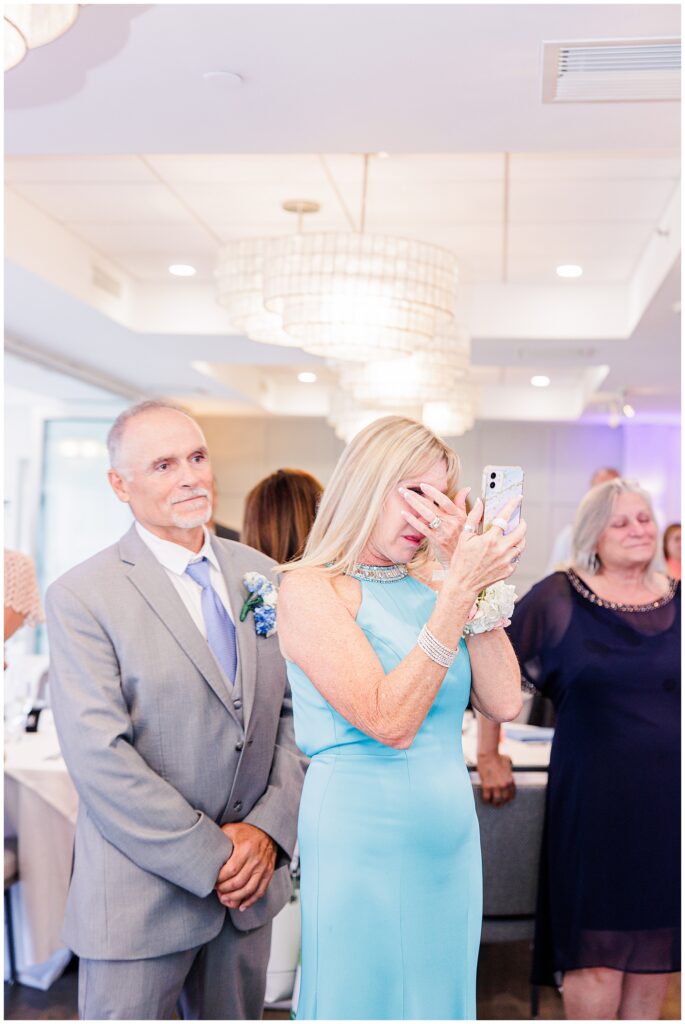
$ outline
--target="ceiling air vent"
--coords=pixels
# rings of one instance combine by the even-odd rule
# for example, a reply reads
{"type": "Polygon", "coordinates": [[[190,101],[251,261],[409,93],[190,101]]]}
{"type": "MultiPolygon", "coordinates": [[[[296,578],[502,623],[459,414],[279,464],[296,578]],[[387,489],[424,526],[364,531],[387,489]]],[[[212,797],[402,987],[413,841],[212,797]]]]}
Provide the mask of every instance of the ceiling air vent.
{"type": "Polygon", "coordinates": [[[121,283],[109,273],[96,265],[92,265],[92,282],[94,286],[106,292],[116,298],[121,298],[123,291],[121,283]]]}
{"type": "Polygon", "coordinates": [[[619,102],[680,100],[681,41],[678,37],[654,39],[604,40],[569,42],[547,42],[543,44],[543,103],[572,102],[619,102]]]}

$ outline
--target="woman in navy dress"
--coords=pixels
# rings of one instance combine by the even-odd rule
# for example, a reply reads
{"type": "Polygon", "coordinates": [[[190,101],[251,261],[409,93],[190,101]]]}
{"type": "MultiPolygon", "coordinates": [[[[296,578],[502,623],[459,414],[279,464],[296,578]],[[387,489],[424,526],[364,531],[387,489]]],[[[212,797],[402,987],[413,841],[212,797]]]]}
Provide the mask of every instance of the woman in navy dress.
{"type": "Polygon", "coordinates": [[[526,678],[554,702],[557,718],[551,758],[540,877],[533,982],[552,985],[562,973],[566,1019],[658,1019],[670,972],[680,971],[680,583],[652,570],[657,550],[657,528],[648,494],[620,478],[592,488],[582,501],[575,521],[572,568],[553,574],[534,587],[517,605],[509,633],[526,678]]]}

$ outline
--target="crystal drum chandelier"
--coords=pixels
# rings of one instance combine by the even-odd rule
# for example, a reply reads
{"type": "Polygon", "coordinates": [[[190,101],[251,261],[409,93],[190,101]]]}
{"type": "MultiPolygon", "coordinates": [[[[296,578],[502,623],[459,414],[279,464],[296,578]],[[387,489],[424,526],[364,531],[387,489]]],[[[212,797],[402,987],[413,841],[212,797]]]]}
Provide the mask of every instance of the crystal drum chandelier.
{"type": "Polygon", "coordinates": [[[218,300],[228,309],[235,326],[253,340],[296,345],[311,353],[333,359],[365,361],[374,358],[395,359],[429,347],[436,333],[452,320],[456,297],[456,261],[453,254],[439,247],[415,240],[365,233],[366,203],[369,155],[364,158],[361,211],[358,231],[302,233],[302,215],[318,211],[318,204],[303,200],[288,200],[283,208],[298,215],[298,234],[274,239],[244,239],[226,244],[220,251],[217,270],[218,300]]]}
{"type": "Polygon", "coordinates": [[[284,329],[295,338],[304,350],[325,357],[343,360],[362,360],[399,357],[427,347],[441,324],[450,319],[455,302],[456,260],[450,252],[426,243],[381,235],[336,232],[298,235],[280,239],[271,248],[264,274],[264,301],[267,308],[281,316],[284,329]]]}
{"type": "Polygon", "coordinates": [[[215,276],[217,281],[217,299],[228,311],[232,326],[252,340],[268,344],[298,347],[299,342],[283,330],[281,317],[265,308],[263,300],[263,274],[265,258],[269,247],[273,240],[264,238],[245,238],[225,244],[220,250],[215,276]]]}
{"type": "Polygon", "coordinates": [[[421,408],[384,408],[363,406],[355,401],[350,395],[340,391],[335,391],[331,397],[330,411],[327,420],[337,436],[348,444],[358,432],[379,418],[391,415],[402,415],[417,420],[421,420],[421,408]]]}
{"type": "Polygon", "coordinates": [[[422,410],[422,421],[430,429],[442,437],[460,436],[473,428],[475,420],[475,397],[470,382],[466,379],[458,384],[447,401],[425,403],[422,410]]]}
{"type": "Polygon", "coordinates": [[[79,12],[79,5],[53,4],[39,5],[35,4],[20,3],[3,5],[4,28],[5,72],[20,62],[29,50],[52,42],[68,30],[75,22],[79,12]]]}
{"type": "Polygon", "coordinates": [[[350,362],[338,364],[340,386],[362,404],[386,406],[413,406],[448,400],[460,381],[466,379],[470,363],[470,339],[465,332],[454,327],[435,336],[426,349],[405,358],[390,360],[376,360],[366,363],[350,362]]]}

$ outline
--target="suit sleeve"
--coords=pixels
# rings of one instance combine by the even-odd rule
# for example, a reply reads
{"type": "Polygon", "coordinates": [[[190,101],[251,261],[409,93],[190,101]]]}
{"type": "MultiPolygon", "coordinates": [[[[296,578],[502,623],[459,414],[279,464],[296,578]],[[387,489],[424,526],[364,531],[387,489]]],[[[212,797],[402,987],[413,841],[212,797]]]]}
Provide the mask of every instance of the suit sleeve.
{"type": "Polygon", "coordinates": [[[60,582],[51,585],[46,596],[47,621],[50,646],[50,681],[52,705],[63,756],[84,807],[104,838],[142,869],[158,875],[200,897],[211,893],[220,869],[232,852],[232,844],[215,822],[191,806],[179,792],[154,771],[133,747],[133,726],[121,688],[119,665],[110,637],[84,602],[60,582]]]}
{"type": "MultiPolygon", "coordinates": [[[[291,691],[286,677],[284,681],[284,695],[280,711],[278,728],[271,767],[265,792],[245,818],[245,822],[259,828],[270,836],[280,849],[277,854],[277,868],[283,863],[289,863],[293,856],[297,835],[297,820],[300,797],[308,760],[297,748],[294,735],[291,691]]],[[[285,665],[279,652],[275,671],[281,671],[285,677],[285,665]]]]}

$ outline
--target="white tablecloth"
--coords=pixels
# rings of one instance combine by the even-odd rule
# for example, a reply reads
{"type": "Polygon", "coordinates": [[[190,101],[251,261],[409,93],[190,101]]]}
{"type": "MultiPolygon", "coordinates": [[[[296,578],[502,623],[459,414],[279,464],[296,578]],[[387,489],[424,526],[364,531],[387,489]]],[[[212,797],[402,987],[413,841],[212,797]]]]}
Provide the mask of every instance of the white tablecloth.
{"type": "MultiPolygon", "coordinates": [[[[534,727],[506,723],[502,728],[503,737],[499,745],[499,752],[511,757],[513,769],[524,769],[527,773],[536,768],[543,771],[548,767],[551,749],[550,730],[541,728],[537,732],[534,727]],[[525,735],[532,738],[525,741],[513,738],[513,734],[525,735]],[[540,739],[533,739],[537,735],[540,739]]],[[[477,724],[474,716],[467,713],[464,720],[464,731],[462,735],[462,745],[466,764],[474,767],[477,759],[477,724]]],[[[522,772],[517,778],[517,785],[523,777],[522,772]]]]}
{"type": "MultiPolygon", "coordinates": [[[[34,734],[22,734],[7,741],[5,749],[5,834],[17,837],[19,881],[11,890],[15,937],[18,980],[33,987],[47,989],[63,971],[71,956],[60,938],[71,869],[73,842],[77,810],[77,795],[60,754],[58,742],[49,711],[41,714],[42,731],[34,734]]],[[[7,978],[7,958],[4,971],[7,978]]]]}
{"type": "MultiPolygon", "coordinates": [[[[78,798],[61,755],[50,711],[41,714],[40,731],[8,740],[5,750],[5,834],[17,836],[20,882],[12,890],[18,973],[20,982],[46,990],[62,972],[71,955],[60,939],[70,874],[78,798]]],[[[285,978],[294,968],[293,941],[299,928],[296,907],[286,907],[274,931],[268,989],[272,999],[280,997],[285,978]]],[[[550,742],[524,742],[504,736],[499,749],[511,757],[514,768],[526,768],[529,772],[517,774],[517,785],[546,785],[546,774],[529,771],[534,767],[545,768],[549,762],[550,742]]],[[[477,738],[475,720],[467,718],[462,739],[466,764],[475,765],[477,738]]]]}
{"type": "MultiPolygon", "coordinates": [[[[11,891],[15,935],[18,979],[21,983],[45,990],[61,975],[72,955],[60,939],[71,871],[73,843],[78,804],[78,797],[59,750],[59,746],[50,711],[43,711],[40,720],[41,731],[34,734],[23,733],[7,742],[5,750],[5,835],[17,837],[20,882],[11,891]]],[[[300,930],[299,900],[286,906],[274,923],[271,953],[267,975],[267,1001],[281,1001],[292,992],[299,950],[300,930]]],[[[5,979],[10,975],[6,952],[5,979]]]]}

